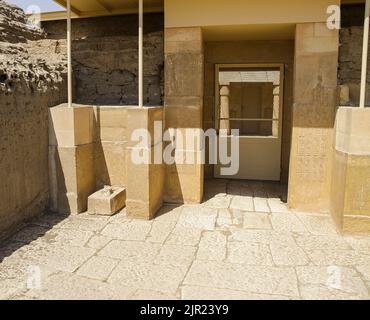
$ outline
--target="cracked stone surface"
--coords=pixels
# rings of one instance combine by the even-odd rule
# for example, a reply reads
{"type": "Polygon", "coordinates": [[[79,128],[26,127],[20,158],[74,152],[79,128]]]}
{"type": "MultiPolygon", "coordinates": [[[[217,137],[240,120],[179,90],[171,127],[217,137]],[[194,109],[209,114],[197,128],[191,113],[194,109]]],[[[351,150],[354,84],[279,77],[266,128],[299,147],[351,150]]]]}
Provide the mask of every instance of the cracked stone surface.
{"type": "Polygon", "coordinates": [[[208,200],[199,205],[165,205],[160,211],[157,218],[151,221],[137,221],[127,218],[125,210],[112,217],[92,217],[85,214],[69,217],[46,214],[25,224],[17,233],[0,244],[0,299],[157,299],[161,300],[174,299],[214,299],[227,300],[240,299],[263,300],[300,299],[355,299],[370,300],[370,236],[342,236],[336,233],[330,217],[313,213],[292,212],[280,199],[285,189],[274,183],[232,182],[220,180],[207,182],[206,191],[208,200]]]}

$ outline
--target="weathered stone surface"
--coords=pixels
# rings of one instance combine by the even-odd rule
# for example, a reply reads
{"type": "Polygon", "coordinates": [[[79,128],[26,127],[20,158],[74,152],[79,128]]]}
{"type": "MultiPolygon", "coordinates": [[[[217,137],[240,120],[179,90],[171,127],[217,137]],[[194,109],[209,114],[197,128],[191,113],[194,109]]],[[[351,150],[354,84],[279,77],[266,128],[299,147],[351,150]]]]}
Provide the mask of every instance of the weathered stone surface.
{"type": "Polygon", "coordinates": [[[115,284],[110,284],[68,273],[59,273],[49,277],[41,290],[32,290],[26,294],[26,298],[30,299],[34,298],[44,300],[44,299],[53,300],[99,300],[103,299],[116,300],[124,300],[129,298],[134,292],[135,289],[115,284]],[[64,292],[69,291],[71,287],[72,289],[67,297],[64,292]]]}
{"type": "Polygon", "coordinates": [[[243,290],[258,293],[276,294],[299,297],[296,274],[293,268],[281,268],[262,266],[248,266],[226,263],[207,262],[201,261],[193,264],[183,284],[190,285],[209,286],[226,289],[232,289],[243,290]]]}
{"type": "Polygon", "coordinates": [[[184,207],[179,218],[178,225],[180,227],[192,229],[209,230],[214,230],[217,216],[217,211],[213,209],[203,208],[199,210],[199,206],[184,206],[184,207]]]}
{"type": "Polygon", "coordinates": [[[86,277],[92,279],[101,280],[103,281],[107,279],[113,270],[119,262],[113,259],[105,257],[94,257],[89,260],[81,266],[77,272],[78,275],[86,277]]]}
{"type": "MultiPolygon", "coordinates": [[[[370,245],[370,236],[343,236],[336,234],[316,235],[311,232],[323,232],[311,221],[313,214],[300,213],[299,218],[308,217],[310,232],[300,233],[294,228],[277,228],[273,230],[244,229],[243,225],[244,215],[248,215],[249,223],[257,226],[260,222],[257,212],[246,213],[224,209],[211,209],[200,205],[184,206],[165,206],[151,223],[128,219],[124,211],[112,217],[82,215],[78,216],[68,216],[45,215],[26,224],[19,232],[0,245],[0,298],[7,299],[188,299],[206,300],[255,299],[259,300],[286,299],[369,299],[370,269],[369,251],[370,245]],[[41,267],[41,289],[26,287],[30,268],[41,267]],[[181,226],[182,212],[189,217],[187,227],[181,226]],[[191,216],[194,211],[208,219],[198,220],[191,216]],[[217,212],[217,220],[224,219],[224,224],[214,224],[214,212],[217,212]],[[163,234],[157,230],[153,232],[154,225],[165,227],[163,234]],[[119,229],[129,222],[132,226],[119,229]],[[116,240],[117,236],[131,240],[116,240]],[[208,230],[210,220],[213,228],[208,230]]],[[[235,192],[234,188],[228,188],[229,192],[235,192]]]]}
{"type": "MultiPolygon", "coordinates": [[[[72,25],[73,49],[73,61],[74,77],[76,82],[75,91],[76,102],[94,105],[138,105],[137,91],[138,52],[137,23],[137,15],[132,15],[91,18],[83,20],[78,19],[73,21],[72,25]]],[[[163,51],[164,41],[163,29],[164,18],[162,13],[145,14],[144,47],[144,100],[147,105],[162,105],[164,93],[164,55],[163,51]]],[[[65,21],[49,21],[41,23],[49,38],[65,41],[66,36],[66,26],[65,21]]]]}
{"type": "Polygon", "coordinates": [[[110,242],[106,247],[99,252],[99,256],[103,256],[112,258],[117,259],[123,259],[132,261],[136,261],[141,263],[153,261],[159,252],[161,246],[157,244],[139,242],[127,241],[121,241],[115,240],[110,242]]]}
{"type": "Polygon", "coordinates": [[[249,197],[235,196],[232,200],[230,207],[232,209],[236,210],[245,211],[254,212],[254,209],[253,198],[249,197]]]}
{"type": "Polygon", "coordinates": [[[308,231],[306,227],[305,226],[294,213],[272,213],[271,218],[272,225],[275,231],[287,231],[299,233],[308,233],[308,231]]]}
{"type": "Polygon", "coordinates": [[[298,267],[297,270],[298,279],[300,283],[300,290],[303,299],[315,299],[315,295],[319,294],[323,300],[330,299],[328,300],[364,299],[368,299],[368,292],[365,284],[353,269],[341,267],[340,268],[310,267],[298,267]],[[336,279],[332,278],[336,276],[336,279]]]}
{"type": "Polygon", "coordinates": [[[104,193],[104,189],[97,192],[92,195],[88,199],[88,210],[90,214],[105,215],[109,216],[113,215],[124,208],[126,199],[126,190],[123,188],[110,188],[112,193],[108,195],[104,193]]]}
{"type": "MultiPolygon", "coordinates": [[[[344,6],[342,9],[342,26],[340,32],[339,64],[338,75],[339,84],[346,85],[349,89],[349,101],[345,104],[340,104],[346,106],[358,106],[359,102],[360,92],[361,66],[362,62],[363,30],[364,6],[360,5],[355,6],[344,6]]],[[[367,105],[370,101],[369,88],[367,88],[367,105]]],[[[368,70],[370,68],[368,64],[368,70]]]]}
{"type": "Polygon", "coordinates": [[[20,222],[44,211],[48,203],[49,192],[47,171],[48,161],[48,153],[47,149],[48,141],[48,107],[61,103],[66,98],[66,90],[64,82],[66,75],[66,61],[64,56],[57,52],[59,45],[58,41],[44,39],[45,35],[41,30],[27,24],[27,18],[23,11],[1,0],[0,5],[0,152],[0,178],[2,182],[0,189],[0,238],[6,232],[13,228],[20,222]]]}
{"type": "Polygon", "coordinates": [[[268,245],[259,243],[245,242],[230,242],[228,245],[228,254],[227,261],[233,263],[239,263],[244,265],[263,266],[272,266],[273,263],[270,250],[268,245]]]}
{"type": "Polygon", "coordinates": [[[202,236],[197,253],[197,259],[208,261],[224,261],[226,257],[227,249],[226,245],[227,243],[227,238],[225,234],[221,232],[205,232],[202,236]]]}
{"type": "Polygon", "coordinates": [[[327,30],[325,23],[307,23],[305,24],[297,24],[296,29],[294,92],[293,123],[289,186],[289,197],[288,202],[290,207],[295,209],[316,212],[328,212],[330,207],[330,194],[331,166],[334,121],[337,102],[337,82],[339,35],[338,30],[327,30]]]}
{"type": "Polygon", "coordinates": [[[278,242],[280,241],[274,241],[270,243],[271,252],[273,259],[274,263],[279,266],[292,266],[307,265],[310,261],[305,253],[300,247],[299,248],[295,242],[291,241],[284,242],[284,241],[278,242]]]}
{"type": "Polygon", "coordinates": [[[168,265],[179,268],[184,272],[185,274],[192,263],[195,257],[197,247],[186,246],[165,244],[162,247],[158,255],[154,260],[154,264],[163,265],[168,265]]]}
{"type": "Polygon", "coordinates": [[[268,230],[272,229],[269,214],[265,213],[257,212],[244,212],[243,215],[244,220],[243,225],[244,228],[249,229],[266,229],[268,230]]]}
{"type": "Polygon", "coordinates": [[[184,245],[195,246],[199,244],[202,232],[202,230],[197,228],[189,228],[182,226],[176,226],[175,228],[170,235],[167,240],[166,243],[171,244],[184,245]]]}
{"type": "Polygon", "coordinates": [[[109,236],[116,239],[123,240],[137,241],[141,241],[145,240],[149,233],[151,228],[151,223],[144,221],[131,221],[129,220],[122,224],[108,224],[101,233],[104,235],[109,236]]]}
{"type": "Polygon", "coordinates": [[[96,236],[91,237],[87,244],[88,247],[93,248],[97,250],[99,250],[106,246],[111,240],[111,239],[112,238],[99,235],[94,235],[96,236]]]}
{"type": "Polygon", "coordinates": [[[184,300],[222,300],[220,301],[229,300],[283,300],[287,300],[292,299],[286,296],[278,295],[261,294],[251,293],[244,291],[214,288],[207,287],[191,286],[183,286],[181,289],[181,298],[184,300]]]}
{"type": "Polygon", "coordinates": [[[168,265],[143,264],[139,261],[135,262],[125,260],[120,262],[120,263],[108,279],[108,283],[119,283],[130,288],[134,288],[157,291],[170,294],[175,294],[184,276],[184,274],[179,268],[168,265]]]}

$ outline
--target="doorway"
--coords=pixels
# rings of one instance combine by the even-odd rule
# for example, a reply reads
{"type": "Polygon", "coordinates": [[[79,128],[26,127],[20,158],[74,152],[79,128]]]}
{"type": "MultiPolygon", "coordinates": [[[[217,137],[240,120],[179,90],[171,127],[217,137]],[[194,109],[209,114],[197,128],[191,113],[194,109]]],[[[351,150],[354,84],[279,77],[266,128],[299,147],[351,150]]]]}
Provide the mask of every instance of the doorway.
{"type": "Polygon", "coordinates": [[[228,139],[237,136],[239,145],[239,172],[233,176],[220,175],[222,166],[219,162],[214,168],[214,176],[218,178],[271,181],[280,181],[281,177],[282,133],[282,129],[284,86],[284,64],[216,64],[215,77],[216,91],[215,126],[221,138],[228,139]]]}

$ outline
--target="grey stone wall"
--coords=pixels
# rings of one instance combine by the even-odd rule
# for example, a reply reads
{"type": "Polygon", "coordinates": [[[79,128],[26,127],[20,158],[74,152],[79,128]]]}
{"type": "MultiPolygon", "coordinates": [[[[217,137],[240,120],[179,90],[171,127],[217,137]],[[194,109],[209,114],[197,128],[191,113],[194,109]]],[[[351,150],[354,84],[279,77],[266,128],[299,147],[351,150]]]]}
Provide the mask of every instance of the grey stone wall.
{"type": "MultiPolygon", "coordinates": [[[[74,81],[75,89],[74,96],[75,102],[85,104],[110,105],[137,105],[138,101],[137,86],[138,56],[138,20],[137,15],[102,17],[73,20],[72,24],[74,81]]],[[[164,19],[163,14],[146,14],[144,18],[144,101],[146,105],[162,105],[164,92],[163,85],[163,72],[164,64],[163,41],[164,19]]],[[[48,38],[61,40],[66,38],[66,21],[61,21],[44,22],[42,26],[46,32],[48,38]]]]}
{"type": "MultiPolygon", "coordinates": [[[[339,84],[348,86],[350,90],[350,105],[358,105],[359,103],[361,74],[362,56],[363,34],[364,10],[364,5],[351,5],[342,7],[342,28],[340,31],[340,40],[339,61],[338,80],[339,84]]],[[[369,54],[368,71],[367,105],[370,105],[370,56],[369,54]]]]}
{"type": "Polygon", "coordinates": [[[29,28],[23,11],[0,0],[0,182],[0,238],[5,236],[22,221],[43,212],[47,208],[49,195],[48,176],[48,107],[65,101],[66,97],[66,62],[63,56],[59,55],[57,48],[63,45],[55,40],[47,40],[42,30],[29,28]]]}

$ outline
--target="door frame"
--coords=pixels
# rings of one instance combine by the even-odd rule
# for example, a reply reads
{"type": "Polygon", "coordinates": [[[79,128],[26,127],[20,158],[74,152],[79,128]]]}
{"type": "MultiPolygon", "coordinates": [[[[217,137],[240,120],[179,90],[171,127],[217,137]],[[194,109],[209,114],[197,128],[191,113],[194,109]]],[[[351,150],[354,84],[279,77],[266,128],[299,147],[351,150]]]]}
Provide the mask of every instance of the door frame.
{"type": "MultiPolygon", "coordinates": [[[[284,107],[285,85],[285,63],[222,63],[220,64],[215,64],[215,75],[214,79],[215,83],[215,114],[214,116],[215,120],[214,127],[218,133],[220,121],[220,94],[219,75],[220,69],[225,68],[264,68],[268,69],[269,68],[279,69],[280,73],[279,111],[279,134],[278,138],[280,139],[281,147],[281,153],[280,157],[282,158],[283,131],[283,111],[284,107]]],[[[242,138],[250,138],[267,139],[271,139],[271,137],[259,136],[249,136],[247,135],[242,138]]],[[[215,171],[216,165],[213,165],[214,173],[214,177],[216,177],[215,171]]],[[[280,168],[280,180],[281,178],[281,174],[282,168],[280,168]]],[[[282,161],[280,167],[282,166],[282,161]]]]}

